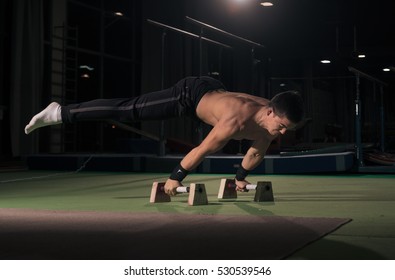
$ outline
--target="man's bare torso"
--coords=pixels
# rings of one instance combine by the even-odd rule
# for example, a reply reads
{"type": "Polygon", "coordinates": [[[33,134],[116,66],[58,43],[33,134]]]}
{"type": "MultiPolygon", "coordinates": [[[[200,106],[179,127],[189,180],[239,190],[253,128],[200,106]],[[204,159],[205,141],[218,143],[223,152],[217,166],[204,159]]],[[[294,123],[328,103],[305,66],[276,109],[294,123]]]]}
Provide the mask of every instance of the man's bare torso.
{"type": "Polygon", "coordinates": [[[197,109],[197,116],[204,122],[212,126],[216,125],[220,122],[234,126],[236,130],[232,138],[237,140],[244,139],[256,140],[265,136],[270,137],[270,136],[262,123],[259,123],[259,114],[264,112],[263,108],[267,108],[269,101],[266,99],[242,93],[219,91],[214,91],[205,94],[199,103],[197,109]]]}

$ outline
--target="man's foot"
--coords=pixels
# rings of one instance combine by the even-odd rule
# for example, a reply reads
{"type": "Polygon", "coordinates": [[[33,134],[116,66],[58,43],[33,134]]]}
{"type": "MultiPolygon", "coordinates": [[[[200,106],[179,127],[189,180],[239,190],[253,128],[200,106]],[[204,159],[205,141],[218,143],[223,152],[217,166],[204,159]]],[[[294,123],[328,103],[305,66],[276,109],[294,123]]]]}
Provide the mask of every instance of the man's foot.
{"type": "Polygon", "coordinates": [[[29,123],[25,128],[25,133],[28,134],[32,132],[34,130],[41,127],[62,123],[61,116],[61,107],[57,102],[53,102],[47,106],[44,110],[34,116],[29,123]]]}

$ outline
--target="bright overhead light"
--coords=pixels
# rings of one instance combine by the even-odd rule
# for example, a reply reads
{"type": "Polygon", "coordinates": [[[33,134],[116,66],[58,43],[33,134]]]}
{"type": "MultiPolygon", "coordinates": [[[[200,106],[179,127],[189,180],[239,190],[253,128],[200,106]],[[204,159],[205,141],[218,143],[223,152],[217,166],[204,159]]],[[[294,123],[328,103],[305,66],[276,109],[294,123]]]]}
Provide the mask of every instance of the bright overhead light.
{"type": "Polygon", "coordinates": [[[359,53],[358,58],[366,58],[366,55],[362,54],[360,54],[359,53]]]}
{"type": "Polygon", "coordinates": [[[321,60],[321,63],[325,64],[329,64],[332,62],[329,60],[323,59],[325,60],[321,60]]]}
{"type": "Polygon", "coordinates": [[[273,3],[271,2],[261,2],[261,5],[265,7],[269,7],[273,6],[273,3]]]}
{"type": "Polygon", "coordinates": [[[390,68],[383,68],[382,70],[385,72],[390,72],[391,71],[390,68]]]}
{"type": "Polygon", "coordinates": [[[122,17],[124,14],[121,12],[114,12],[114,15],[122,17]]]}

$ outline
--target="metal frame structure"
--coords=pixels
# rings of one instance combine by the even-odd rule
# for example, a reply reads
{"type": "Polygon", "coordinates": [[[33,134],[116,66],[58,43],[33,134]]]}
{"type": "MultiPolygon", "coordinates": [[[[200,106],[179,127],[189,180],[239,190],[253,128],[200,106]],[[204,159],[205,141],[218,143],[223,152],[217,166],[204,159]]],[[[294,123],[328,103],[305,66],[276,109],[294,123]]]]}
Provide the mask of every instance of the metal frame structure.
{"type": "Polygon", "coordinates": [[[385,150],[385,135],[384,124],[385,120],[384,118],[385,114],[384,109],[384,88],[388,84],[353,67],[348,67],[348,70],[355,75],[356,90],[355,103],[355,151],[357,162],[357,166],[358,170],[366,170],[365,165],[363,159],[362,131],[362,109],[361,102],[360,83],[360,79],[364,78],[374,83],[379,85],[380,91],[380,103],[379,107],[380,117],[380,149],[383,153],[385,150]]]}

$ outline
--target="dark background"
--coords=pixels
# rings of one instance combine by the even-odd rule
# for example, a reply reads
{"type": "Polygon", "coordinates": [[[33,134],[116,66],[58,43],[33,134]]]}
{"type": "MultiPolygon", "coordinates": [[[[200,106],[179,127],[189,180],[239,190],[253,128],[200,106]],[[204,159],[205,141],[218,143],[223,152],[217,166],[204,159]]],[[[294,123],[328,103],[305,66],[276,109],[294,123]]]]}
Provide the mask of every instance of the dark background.
{"type": "MultiPolygon", "coordinates": [[[[285,149],[293,146],[306,147],[326,143],[355,143],[355,102],[357,90],[355,74],[349,71],[350,66],[369,75],[360,77],[359,93],[361,98],[362,142],[380,145],[380,105],[384,109],[385,151],[393,151],[395,147],[394,83],[395,79],[395,6],[394,1],[295,0],[276,0],[273,7],[264,7],[256,0],[28,0],[0,0],[0,160],[38,153],[109,152],[129,152],[124,143],[142,137],[106,123],[80,123],[76,125],[47,127],[26,137],[22,130],[31,117],[53,100],[65,104],[99,98],[129,97],[167,87],[186,76],[197,75],[209,75],[221,79],[229,90],[245,92],[268,98],[281,91],[292,89],[300,91],[305,100],[307,123],[301,130],[287,134],[276,148],[285,149]],[[232,47],[231,49],[194,38],[150,24],[149,19],[203,36],[232,47]],[[186,15],[264,46],[258,47],[207,28],[203,29],[187,20],[186,15]],[[329,59],[331,64],[321,64],[322,59],[329,59]],[[358,58],[357,54],[365,54],[366,58],[358,58]],[[122,12],[123,16],[116,16],[114,12],[122,12]],[[390,68],[387,73],[382,68],[390,68]]],[[[175,138],[188,143],[198,143],[198,125],[190,119],[165,121],[165,137],[175,138]]],[[[153,121],[132,126],[158,135],[161,123],[153,121]]],[[[225,151],[231,153],[240,152],[241,143],[230,143],[225,151]]],[[[202,128],[205,134],[209,128],[202,128]]]]}

